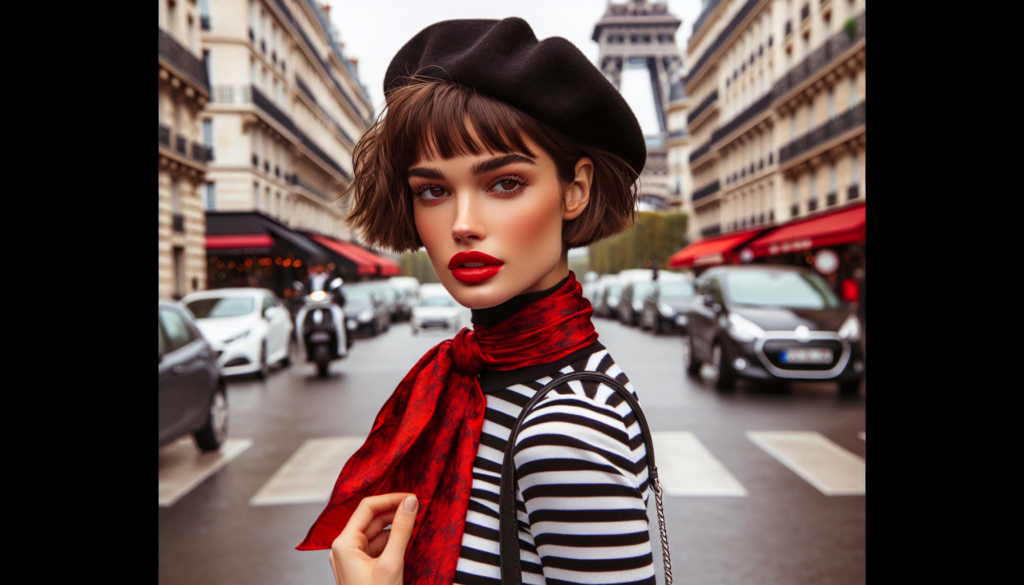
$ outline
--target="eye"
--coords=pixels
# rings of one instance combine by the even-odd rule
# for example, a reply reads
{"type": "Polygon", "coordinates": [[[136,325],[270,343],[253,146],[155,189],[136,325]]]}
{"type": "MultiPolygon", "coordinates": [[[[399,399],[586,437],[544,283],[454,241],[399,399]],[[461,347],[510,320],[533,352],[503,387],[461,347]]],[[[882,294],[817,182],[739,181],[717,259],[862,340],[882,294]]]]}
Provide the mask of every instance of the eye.
{"type": "Polygon", "coordinates": [[[489,191],[499,195],[511,195],[518,194],[526,184],[525,180],[517,176],[510,175],[498,178],[492,184],[489,191]]]}
{"type": "Polygon", "coordinates": [[[449,195],[448,191],[444,188],[436,185],[423,185],[413,190],[415,197],[425,203],[438,201],[443,198],[449,195]]]}

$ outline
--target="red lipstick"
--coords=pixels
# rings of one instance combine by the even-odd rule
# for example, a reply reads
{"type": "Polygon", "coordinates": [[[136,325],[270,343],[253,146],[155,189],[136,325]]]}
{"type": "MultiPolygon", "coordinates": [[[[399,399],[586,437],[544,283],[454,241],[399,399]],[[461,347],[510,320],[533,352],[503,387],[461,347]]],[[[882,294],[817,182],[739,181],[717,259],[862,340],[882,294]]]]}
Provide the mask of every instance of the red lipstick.
{"type": "Polygon", "coordinates": [[[503,265],[503,261],[478,251],[458,252],[452,257],[448,265],[454,277],[461,282],[469,284],[475,284],[484,282],[496,275],[503,265]]]}

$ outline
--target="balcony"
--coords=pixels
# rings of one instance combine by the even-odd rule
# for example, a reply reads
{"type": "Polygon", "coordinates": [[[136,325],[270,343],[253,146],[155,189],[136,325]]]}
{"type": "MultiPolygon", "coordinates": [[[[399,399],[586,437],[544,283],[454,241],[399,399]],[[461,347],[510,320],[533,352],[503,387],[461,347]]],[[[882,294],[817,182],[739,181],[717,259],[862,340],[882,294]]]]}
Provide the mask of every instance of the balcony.
{"type": "Polygon", "coordinates": [[[713,144],[714,140],[709,140],[695,150],[690,153],[689,160],[691,164],[696,160],[708,153],[712,144],[713,144]]]}
{"type": "Polygon", "coordinates": [[[163,125],[159,125],[159,144],[164,146],[170,149],[170,128],[163,125]]]}
{"type": "MultiPolygon", "coordinates": [[[[748,0],[738,11],[728,24],[719,34],[705,52],[701,56],[686,78],[686,84],[690,84],[694,80],[700,72],[712,59],[717,52],[742,22],[759,3],[760,0],[748,0]]],[[[704,13],[710,13],[709,9],[705,9],[704,13]]]]}
{"type": "Polygon", "coordinates": [[[693,192],[692,201],[695,202],[701,199],[709,196],[719,191],[720,187],[720,182],[716,179],[715,181],[693,192]]]}
{"type": "Polygon", "coordinates": [[[823,45],[794,67],[773,86],[772,93],[776,100],[783,96],[793,89],[824,68],[837,58],[845,53],[858,42],[865,37],[866,10],[857,17],[849,22],[846,28],[836,33],[826,41],[823,45]]]}
{"type": "Polygon", "coordinates": [[[848,187],[848,192],[847,196],[848,200],[853,200],[859,198],[859,184],[853,184],[848,187]]]}
{"type": "Polygon", "coordinates": [[[158,28],[159,34],[158,51],[159,57],[190,80],[208,94],[210,90],[207,69],[203,62],[190,53],[186,48],[181,45],[169,34],[158,28]]]}
{"type": "Polygon", "coordinates": [[[706,110],[717,101],[719,97],[717,87],[694,109],[690,113],[687,118],[691,121],[697,119],[700,114],[706,110]]]}
{"type": "Polygon", "coordinates": [[[176,138],[176,146],[175,150],[179,153],[183,155],[187,155],[187,150],[186,146],[188,141],[182,136],[178,135],[176,138]]]}
{"type": "Polygon", "coordinates": [[[866,102],[861,102],[860,104],[833,118],[820,127],[784,146],[780,150],[780,165],[848,131],[866,124],[866,102]]]}
{"type": "Polygon", "coordinates": [[[180,233],[184,233],[184,217],[179,213],[174,213],[172,219],[172,227],[174,232],[180,233]]]}
{"type": "Polygon", "coordinates": [[[768,108],[772,101],[772,95],[770,91],[755,102],[744,111],[739,114],[726,124],[713,132],[711,141],[716,142],[729,134],[768,108]]]}
{"type": "Polygon", "coordinates": [[[213,152],[212,147],[208,147],[197,143],[192,143],[192,158],[197,161],[205,163],[213,159],[213,152]]]}

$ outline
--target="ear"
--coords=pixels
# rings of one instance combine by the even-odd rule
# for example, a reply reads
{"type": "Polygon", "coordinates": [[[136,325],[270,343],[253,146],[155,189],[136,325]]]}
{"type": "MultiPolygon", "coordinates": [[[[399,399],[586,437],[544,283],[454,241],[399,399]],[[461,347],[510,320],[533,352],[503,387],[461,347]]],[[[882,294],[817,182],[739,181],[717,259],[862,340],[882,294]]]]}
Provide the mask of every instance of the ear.
{"type": "Polygon", "coordinates": [[[581,215],[589,203],[594,171],[594,163],[589,157],[583,157],[575,164],[575,173],[573,181],[566,190],[563,208],[563,220],[571,220],[581,215]]]}

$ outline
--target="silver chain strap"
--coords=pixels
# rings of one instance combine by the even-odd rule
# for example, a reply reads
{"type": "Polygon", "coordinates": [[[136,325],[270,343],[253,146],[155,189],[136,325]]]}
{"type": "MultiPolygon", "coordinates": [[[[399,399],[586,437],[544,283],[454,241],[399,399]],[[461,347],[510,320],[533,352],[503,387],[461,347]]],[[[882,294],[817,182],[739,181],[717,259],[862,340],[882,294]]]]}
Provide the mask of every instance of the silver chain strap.
{"type": "Polygon", "coordinates": [[[662,553],[664,566],[665,580],[666,585],[672,585],[673,581],[671,562],[666,524],[663,506],[663,492],[658,479],[656,469],[652,474],[656,501],[656,505],[662,549],[662,553]]]}

